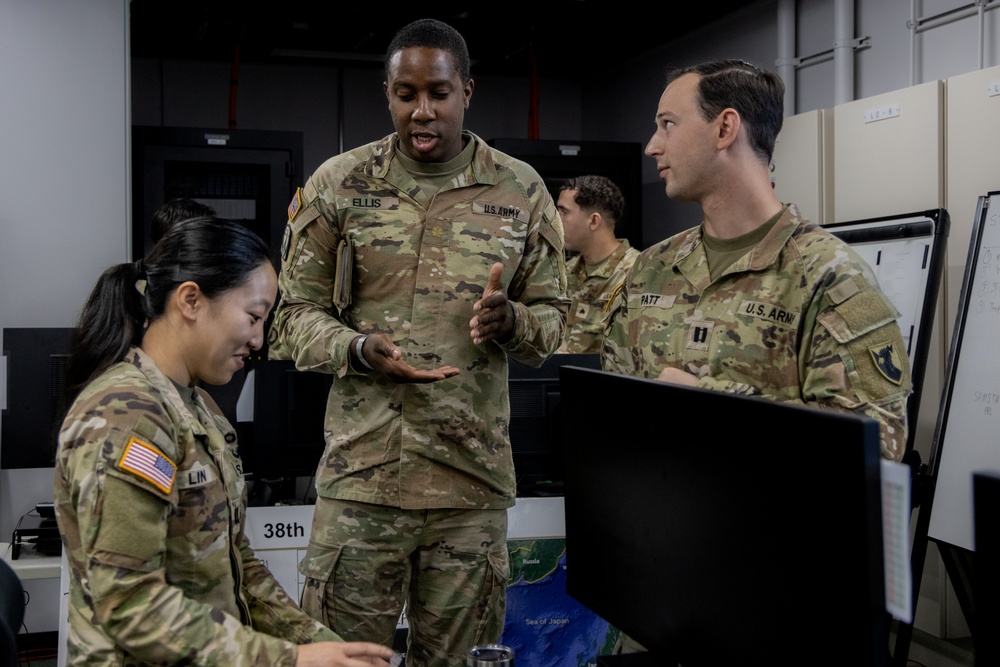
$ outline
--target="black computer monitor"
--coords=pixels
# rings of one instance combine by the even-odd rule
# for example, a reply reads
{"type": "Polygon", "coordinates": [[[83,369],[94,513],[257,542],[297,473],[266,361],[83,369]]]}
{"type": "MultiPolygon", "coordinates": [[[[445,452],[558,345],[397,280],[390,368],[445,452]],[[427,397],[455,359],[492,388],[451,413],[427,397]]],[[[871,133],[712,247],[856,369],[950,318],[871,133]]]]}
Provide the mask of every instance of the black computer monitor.
{"type": "Polygon", "coordinates": [[[648,649],[658,665],[822,665],[883,666],[888,658],[881,514],[879,428],[871,418],[573,367],[561,368],[562,416],[567,447],[565,493],[567,592],[648,649]]]}
{"type": "MultiPolygon", "coordinates": [[[[269,504],[294,497],[297,491],[293,478],[312,477],[325,449],[324,423],[327,400],[333,376],[327,373],[299,371],[290,360],[254,360],[252,364],[253,422],[238,424],[240,448],[245,474],[255,484],[250,504],[269,504]]],[[[518,497],[562,496],[564,469],[561,437],[559,369],[566,364],[599,369],[599,354],[556,354],[536,368],[509,359],[510,436],[518,497]]]]}
{"type": "Polygon", "coordinates": [[[561,496],[563,492],[565,454],[562,439],[560,413],[560,382],[559,371],[562,366],[569,365],[596,369],[600,368],[600,354],[554,354],[538,367],[531,367],[510,358],[508,368],[508,383],[510,407],[509,433],[517,485],[517,497],[561,496]]]}
{"type": "Polygon", "coordinates": [[[72,328],[40,328],[3,328],[2,353],[7,359],[7,404],[2,415],[0,466],[5,469],[32,468],[52,468],[55,464],[58,436],[67,407],[66,374],[74,332],[72,328]]]}
{"type": "Polygon", "coordinates": [[[252,363],[253,421],[241,425],[239,445],[245,476],[254,484],[250,505],[267,505],[296,498],[295,478],[311,478],[315,473],[325,447],[324,427],[326,406],[333,376],[327,373],[297,370],[291,360],[259,360],[252,363]]]}

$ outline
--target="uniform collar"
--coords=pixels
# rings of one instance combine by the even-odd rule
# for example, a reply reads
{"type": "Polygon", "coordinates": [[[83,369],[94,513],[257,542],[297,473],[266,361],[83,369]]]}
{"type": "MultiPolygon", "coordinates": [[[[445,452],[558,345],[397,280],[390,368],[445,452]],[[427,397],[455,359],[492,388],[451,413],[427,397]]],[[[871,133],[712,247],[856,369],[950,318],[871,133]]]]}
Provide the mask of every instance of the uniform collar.
{"type": "MultiPolygon", "coordinates": [[[[597,277],[610,278],[614,272],[615,269],[630,248],[629,242],[625,239],[618,239],[618,244],[611,254],[593,265],[594,270],[587,273],[588,277],[597,277]]],[[[588,266],[586,262],[582,262],[586,270],[588,266]]]]}
{"type": "MultiPolygon", "coordinates": [[[[198,435],[205,435],[206,431],[197,415],[192,414],[188,405],[181,396],[171,379],[160,370],[150,356],[141,349],[133,346],[129,350],[126,356],[125,361],[133,366],[146,377],[149,382],[161,392],[165,400],[179,415],[183,423],[190,425],[193,432],[198,435]]],[[[196,390],[194,394],[194,402],[198,409],[210,416],[212,412],[208,410],[200,391],[196,390]]]]}
{"type": "MultiPolygon", "coordinates": [[[[475,143],[475,150],[470,167],[471,171],[470,183],[476,183],[489,185],[496,184],[499,179],[493,153],[482,139],[470,131],[463,130],[462,136],[475,143]]],[[[389,181],[391,166],[397,150],[398,133],[395,132],[374,143],[372,154],[366,164],[365,171],[372,177],[389,181]]]]}
{"type": "MultiPolygon", "coordinates": [[[[786,204],[779,218],[765,237],[742,258],[733,263],[729,271],[762,270],[776,262],[781,252],[795,232],[804,221],[795,204],[786,204]]],[[[703,244],[703,224],[692,230],[677,251],[673,267],[677,267],[697,249],[703,244]]]]}

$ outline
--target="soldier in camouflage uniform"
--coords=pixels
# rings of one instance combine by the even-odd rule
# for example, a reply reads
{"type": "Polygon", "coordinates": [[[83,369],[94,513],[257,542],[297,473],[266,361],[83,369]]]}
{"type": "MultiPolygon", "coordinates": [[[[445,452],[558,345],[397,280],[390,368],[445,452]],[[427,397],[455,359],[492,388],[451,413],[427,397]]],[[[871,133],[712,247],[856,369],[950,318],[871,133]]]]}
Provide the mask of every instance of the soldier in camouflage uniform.
{"type": "Polygon", "coordinates": [[[308,549],[299,571],[307,578],[301,607],[346,638],[391,643],[404,604],[409,625],[407,667],[463,665],[470,646],[497,641],[503,629],[507,578],[506,511],[515,501],[515,476],[509,439],[508,356],[538,367],[562,341],[566,309],[563,228],[545,184],[533,168],[492,148],[461,126],[473,89],[465,40],[454,29],[438,21],[422,20],[403,28],[387,49],[385,89],[396,133],[324,162],[292,200],[282,251],[281,298],[271,330],[270,357],[294,359],[297,368],[334,374],[325,421],[327,445],[316,475],[317,500],[308,549]]]}
{"type": "MultiPolygon", "coordinates": [[[[601,361],[604,370],[869,416],[879,421],[882,457],[897,461],[903,456],[907,435],[906,404],[911,388],[908,358],[897,322],[898,312],[881,291],[871,268],[848,245],[802,217],[796,207],[779,202],[770,183],[768,167],[783,117],[784,86],[779,77],[742,61],[727,60],[671,71],[657,109],[655,131],[644,152],[655,160],[670,199],[701,203],[703,223],[643,251],[614,299],[601,361]]],[[[621,639],[627,653],[637,648],[627,635],[621,639]]],[[[799,434],[807,447],[809,434],[799,434]]]]}
{"type": "Polygon", "coordinates": [[[79,392],[69,409],[60,433],[54,488],[56,513],[69,567],[68,665],[227,665],[266,666],[347,665],[350,658],[385,667],[392,651],[376,644],[348,643],[300,610],[252,552],[244,532],[246,491],[234,431],[207,393],[194,387],[197,381],[224,384],[243,364],[243,358],[263,343],[263,324],[276,296],[277,280],[266,245],[243,226],[208,217],[176,224],[144,261],[112,267],[102,275],[82,312],[69,373],[70,386],[79,392]]]}
{"type": "Polygon", "coordinates": [[[595,175],[586,175],[570,179],[562,184],[557,203],[565,234],[567,251],[577,253],[567,261],[568,291],[571,301],[567,317],[566,338],[557,353],[600,353],[608,301],[614,288],[621,283],[639,254],[638,250],[631,247],[627,239],[616,239],[615,234],[615,223],[622,218],[625,203],[620,189],[607,177],[595,175]]]}
{"type": "Polygon", "coordinates": [[[768,166],[782,118],[783,84],[779,78],[741,61],[721,61],[672,72],[659,104],[655,132],[645,151],[655,159],[670,198],[702,204],[704,223],[644,251],[614,301],[614,313],[605,343],[603,364],[609,370],[866,415],[880,422],[882,457],[899,461],[907,443],[906,401],[911,391],[908,357],[897,322],[898,312],[880,290],[872,270],[849,246],[801,216],[796,207],[778,202],[769,179],[768,166]]]}

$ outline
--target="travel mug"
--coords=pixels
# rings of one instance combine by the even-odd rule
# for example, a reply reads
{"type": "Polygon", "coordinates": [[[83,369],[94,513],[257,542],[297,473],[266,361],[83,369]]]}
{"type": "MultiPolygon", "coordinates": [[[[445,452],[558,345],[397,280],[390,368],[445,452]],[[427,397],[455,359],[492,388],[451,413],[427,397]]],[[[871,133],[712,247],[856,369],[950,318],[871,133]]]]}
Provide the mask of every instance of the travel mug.
{"type": "Polygon", "coordinates": [[[505,646],[493,644],[475,646],[468,651],[466,663],[466,667],[514,667],[514,651],[510,648],[505,646]]]}

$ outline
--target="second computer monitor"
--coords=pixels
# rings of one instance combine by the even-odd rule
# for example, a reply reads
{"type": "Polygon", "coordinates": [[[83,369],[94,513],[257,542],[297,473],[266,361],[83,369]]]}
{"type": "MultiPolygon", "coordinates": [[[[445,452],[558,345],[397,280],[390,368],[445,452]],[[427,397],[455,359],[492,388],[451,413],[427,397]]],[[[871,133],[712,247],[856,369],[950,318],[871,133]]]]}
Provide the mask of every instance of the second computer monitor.
{"type": "Polygon", "coordinates": [[[826,665],[881,666],[888,657],[881,521],[879,428],[875,419],[573,367],[561,368],[561,396],[566,458],[565,504],[568,593],[651,651],[658,665],[826,665]]]}

